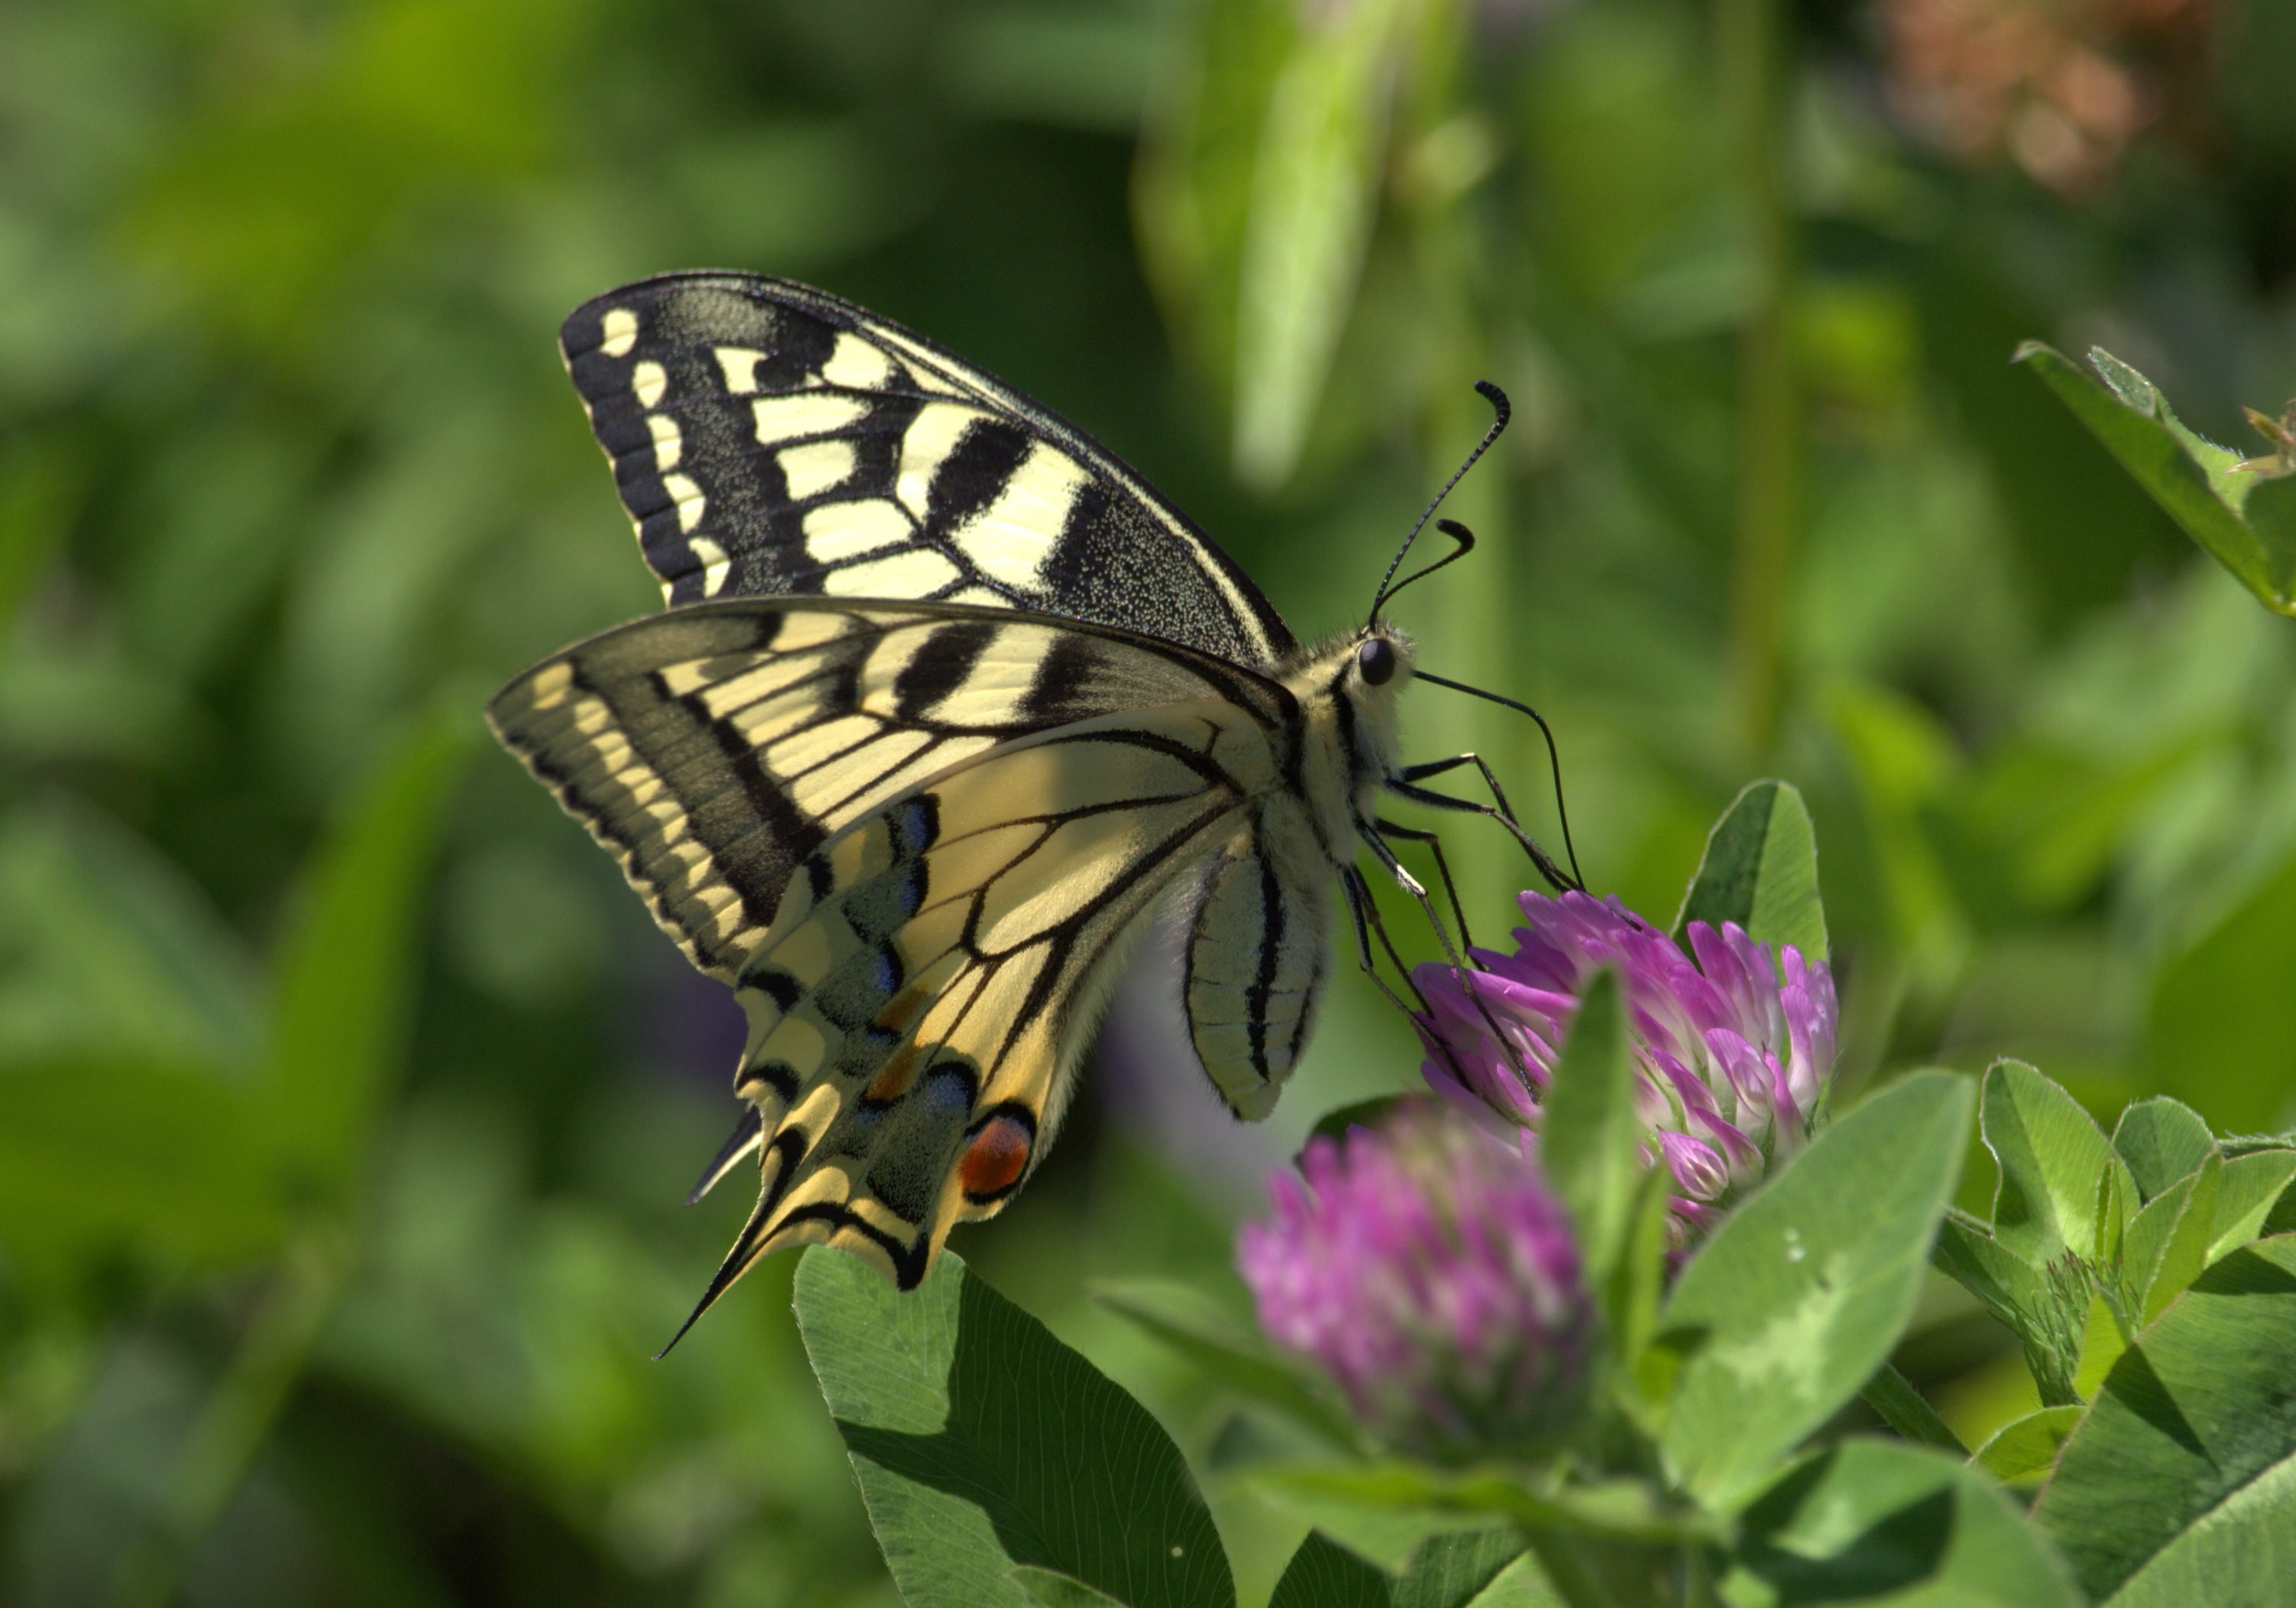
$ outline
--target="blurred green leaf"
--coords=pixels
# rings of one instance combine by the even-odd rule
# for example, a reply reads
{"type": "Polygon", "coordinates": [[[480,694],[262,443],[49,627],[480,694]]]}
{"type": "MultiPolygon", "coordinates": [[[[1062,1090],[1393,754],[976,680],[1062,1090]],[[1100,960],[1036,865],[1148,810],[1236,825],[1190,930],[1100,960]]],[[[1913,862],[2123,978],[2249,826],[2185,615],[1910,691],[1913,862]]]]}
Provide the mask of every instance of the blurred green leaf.
{"type": "Polygon", "coordinates": [[[1265,489],[1281,485],[1298,460],[1350,308],[1371,232],[1387,142],[1391,52],[1410,9],[1399,0],[1358,0],[1354,4],[1305,15],[1269,94],[1252,181],[1240,262],[1236,321],[1234,461],[1240,477],[1265,489]]]}
{"type": "Polygon", "coordinates": [[[1956,1453],[1967,1451],[1957,1436],[1909,1380],[1893,1366],[1885,1365],[1865,1387],[1860,1396],[1902,1439],[1956,1453]]]}
{"type": "Polygon", "coordinates": [[[59,443],[26,437],[0,443],[0,640],[4,640],[31,590],[64,540],[71,518],[85,496],[84,472],[71,454],[59,443]]]}
{"type": "Polygon", "coordinates": [[[1271,1467],[1256,1471],[1250,1482],[1256,1492],[1305,1518],[1387,1570],[1401,1569],[1406,1557],[1435,1537],[1480,1530],[1505,1519],[1522,1530],[1622,1543],[1671,1545],[1718,1542],[1727,1531],[1726,1523],[1671,1498],[1653,1484],[1628,1478],[1572,1485],[1543,1479],[1533,1488],[1512,1470],[1438,1473],[1418,1464],[1390,1463],[1352,1467],[1271,1467]]]}
{"type": "Polygon", "coordinates": [[[2053,1469],[2058,1454],[2087,1409],[2079,1404],[2045,1407],[2003,1425],[1974,1455],[1972,1460],[1997,1479],[2008,1483],[2035,1483],[2053,1469]]]}
{"type": "Polygon", "coordinates": [[[1234,1321],[1211,1298],[1194,1286],[1166,1281],[1133,1281],[1094,1285],[1093,1298],[1182,1354],[1215,1382],[1277,1410],[1348,1455],[1357,1452],[1359,1440],[1343,1406],[1327,1386],[1289,1360],[1256,1333],[1234,1321]]]}
{"type": "Polygon", "coordinates": [[[1847,1604],[1883,1600],[1909,1608],[2078,1608],[2082,1601],[2062,1560],[1988,1480],[1946,1454],[1890,1442],[1852,1438],[1800,1464],[1757,1499],[1743,1516],[1743,1536],[1720,1590],[1731,1603],[1847,1604]]]}
{"type": "Polygon", "coordinates": [[[1673,1221],[1670,1199],[1676,1181],[1661,1158],[1644,1172],[1638,1183],[1629,1218],[1628,1236],[1607,1289],[1601,1296],[1613,1354],[1631,1366],[1637,1365],[1656,1331],[1669,1272],[1668,1241],[1673,1221]]]}
{"type": "Polygon", "coordinates": [[[2111,1140],[2114,1150],[2126,1163],[2142,1199],[2149,1201],[2199,1167],[2218,1147],[2206,1122],[2188,1106],[2170,1098],[2160,1096],[2130,1103],[2120,1112],[2111,1140]]]}
{"type": "Polygon", "coordinates": [[[1608,1292],[1628,1245],[1636,1201],[1644,1173],[1642,1149],[1646,1130],[1635,1108],[1635,1082],[1619,977],[1606,967],[1587,986],[1571,1020],[1552,1083],[1541,1099],[1540,1159],[1577,1234],[1588,1287],[1608,1292]]]}
{"type": "Polygon", "coordinates": [[[2154,980],[2144,1025],[2143,1055],[2145,1075],[2152,1087],[2182,1099],[2222,1131],[2269,1127],[2296,1097],[2296,1035],[2288,1031],[2284,998],[2287,956],[2296,954],[2296,859],[2291,859],[2192,944],[2164,964],[2154,980]]]}
{"type": "Polygon", "coordinates": [[[1819,895],[1814,830],[1800,792],[1788,783],[1767,779],[1747,785],[1716,825],[1673,927],[1679,939],[1692,921],[1703,921],[1718,930],[1725,921],[1736,923],[1756,941],[1779,946],[1793,944],[1811,961],[1825,960],[1829,950],[1824,915],[1819,895]]]}
{"type": "Polygon", "coordinates": [[[2286,1538],[2296,1522],[2296,1396],[2288,1390],[2288,1358],[2296,1353],[2296,1238],[2258,1241],[2209,1268],[2114,1364],[2101,1394],[2066,1445],[2034,1510],[2035,1521],[2062,1549],[2081,1585],[2095,1601],[2123,1608],[2278,1601],[2287,1586],[2286,1538]]]}
{"type": "Polygon", "coordinates": [[[0,1252],[19,1276],[46,1289],[66,1288],[81,1271],[119,1258],[164,1274],[196,1273],[253,1262],[278,1248],[288,1225],[263,1149],[255,1141],[247,1088],[225,1082],[211,1070],[90,1058],[12,1064],[0,1073],[0,1252]]]}
{"type": "Polygon", "coordinates": [[[2283,614],[2296,614],[2296,479],[2275,478],[2238,469],[2243,455],[2204,439],[2183,424],[2151,381],[2100,348],[2091,348],[2090,361],[2104,381],[2101,386],[2062,354],[2040,342],[2026,342],[2015,357],[2029,364],[2181,528],[2267,606],[2283,614]]]}
{"type": "Polygon", "coordinates": [[[145,1056],[166,1065],[197,1064],[243,1077],[260,1040],[260,1015],[254,964],[244,948],[201,890],[149,843],[86,806],[53,794],[0,822],[0,1060],[84,1054],[114,1062],[145,1056]]]}
{"type": "Polygon", "coordinates": [[[1226,397],[1236,376],[1238,288],[1267,103],[1298,29],[1298,10],[1285,0],[1196,0],[1178,12],[1140,155],[1133,196],[1144,264],[1170,322],[1198,370],[1226,397]]]}
{"type": "Polygon", "coordinates": [[[341,1204],[406,1036],[427,866],[447,792],[472,742],[475,722],[456,713],[419,723],[391,749],[316,857],[304,876],[296,915],[279,953],[261,1112],[288,1188],[329,1204],[341,1204]]]}
{"type": "Polygon", "coordinates": [[[1778,1460],[1858,1391],[1887,1359],[1915,1309],[1931,1244],[1962,1162],[1972,1096],[1965,1079],[1945,1072],[1919,1072],[1901,1080],[1825,1128],[1806,1152],[1729,1216],[1682,1272],[1660,1319],[1665,1332],[1692,1337],[1660,1443],[1669,1465],[1702,1500],[1726,1506],[1742,1501],[1770,1477],[1778,1460]],[[1854,1196],[1862,1205],[1852,1217],[1833,1203],[1854,1196]]]}
{"type": "Polygon", "coordinates": [[[1080,7],[1037,2],[1033,4],[1008,4],[960,15],[940,67],[960,103],[983,114],[1044,121],[1057,126],[1130,134],[1140,121],[1156,48],[1156,11],[1144,4],[1080,7]]]}
{"type": "MultiPolygon", "coordinates": [[[[1991,1229],[1994,1240],[2030,1264],[2044,1265],[2068,1250],[2088,1260],[2098,1257],[2097,1203],[2100,1176],[2107,1167],[2127,1172],[2093,1118],[2057,1084],[2022,1062],[2001,1061],[1988,1070],[1983,1082],[1981,1133],[2000,1169],[1991,1229]]],[[[2125,1198],[2136,1199],[2134,1180],[2129,1179],[2125,1198]]]]}
{"type": "Polygon", "coordinates": [[[1431,1105],[1430,1096],[1408,1094],[1381,1095],[1353,1102],[1327,1112],[1316,1120],[1309,1133],[1309,1139],[1327,1138],[1336,1142],[1343,1142],[1349,1129],[1358,1126],[1377,1128],[1401,1109],[1431,1105]]]}
{"type": "Polygon", "coordinates": [[[1234,1590],[1218,1533],[1177,1447],[1141,1406],[946,1251],[919,1289],[902,1292],[857,1257],[818,1248],[805,1252],[797,1277],[796,1305],[808,1353],[847,1446],[886,1560],[906,1601],[919,1608],[1028,1602],[1010,1571],[1023,1564],[1067,1574],[1136,1608],[1212,1608],[1234,1602],[1234,1590]]]}

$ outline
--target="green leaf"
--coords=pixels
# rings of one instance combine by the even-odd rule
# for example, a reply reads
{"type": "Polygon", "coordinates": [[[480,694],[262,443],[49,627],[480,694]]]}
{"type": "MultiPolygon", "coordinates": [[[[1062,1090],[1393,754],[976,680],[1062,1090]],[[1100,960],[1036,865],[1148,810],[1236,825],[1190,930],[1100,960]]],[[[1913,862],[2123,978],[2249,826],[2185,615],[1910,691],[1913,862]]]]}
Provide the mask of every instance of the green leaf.
{"type": "Polygon", "coordinates": [[[1234,1587],[1218,1533],[1176,1445],[1138,1403],[946,1252],[918,1290],[902,1293],[857,1257],[819,1248],[807,1251],[797,1273],[795,1307],[808,1353],[850,1456],[874,1530],[896,1583],[912,1608],[1027,1604],[1031,1593],[1012,1577],[1024,1564],[1069,1576],[1136,1608],[1202,1608],[1234,1603],[1234,1587]]]}
{"type": "Polygon", "coordinates": [[[2243,455],[2205,439],[2184,425],[2150,380],[2097,347],[2089,358],[2106,383],[2099,385],[2062,354],[2039,342],[2028,342],[2017,352],[2177,524],[2268,607],[2284,614],[2296,614],[2296,477],[2276,478],[2237,469],[2243,455]]]}
{"type": "Polygon", "coordinates": [[[2257,1150],[2225,1162],[2217,1210],[2216,1233],[2208,1251],[2209,1260],[2214,1261],[2259,1235],[2292,1177],[2296,1177],[2296,1150],[2257,1150]]]}
{"type": "Polygon", "coordinates": [[[2136,1321],[2140,1326],[2149,1322],[2203,1269],[2214,1236],[2223,1163],[2212,1152],[2202,1167],[2147,1205],[2130,1227],[2125,1248],[2122,1284],[2130,1296],[2136,1321]]]}
{"type": "Polygon", "coordinates": [[[1419,1545],[1395,1575],[1313,1530],[1287,1564],[1270,1600],[1269,1608],[1546,1608],[1559,1602],[1546,1587],[1520,1536],[1505,1529],[1432,1537],[1419,1545]]]}
{"type": "Polygon", "coordinates": [[[1010,1577],[1026,1591],[1030,1600],[1043,1608],[1129,1608],[1120,1600],[1063,1572],[1031,1565],[1020,1565],[1012,1570],[1010,1577]]]}
{"type": "Polygon", "coordinates": [[[293,921],[278,956],[262,1108],[285,1186],[292,1194],[334,1203],[346,1202],[387,1080],[394,1073],[406,1030],[428,864],[442,806],[476,726],[460,714],[431,719],[394,745],[305,870],[293,921]]]}
{"type": "Polygon", "coordinates": [[[1391,1590],[1393,1608],[1561,1608],[1561,1600],[1551,1591],[1520,1536],[1502,1530],[1435,1536],[1421,1546],[1391,1590]]]}
{"type": "Polygon", "coordinates": [[[2050,1472],[2063,1444],[2074,1430],[2086,1409],[2078,1404],[2044,1407],[2002,1426],[1974,1456],[1974,1461],[2004,1482],[2036,1482],[2050,1472]]]}
{"type": "Polygon", "coordinates": [[[2053,1406],[2078,1400],[2073,1382],[2082,1345],[2082,1327],[2090,1298],[2084,1284],[2076,1300],[2070,1300],[2061,1281],[2000,1245],[1976,1225],[1950,1213],[1941,1226],[1934,1256],[1936,1265],[1971,1292],[1997,1318],[2017,1333],[2043,1402],[2053,1406]]]}
{"type": "Polygon", "coordinates": [[[1608,1289],[1626,1246],[1637,1193],[1646,1170],[1640,1158],[1645,1130],[1635,1106],[1635,1081],[1620,982],[1615,971],[1605,967],[1588,985],[1570,1025],[1552,1084],[1543,1098],[1539,1154],[1549,1180],[1570,1218],[1581,1249],[1587,1281],[1595,1290],[1608,1289]]]}
{"type": "Polygon", "coordinates": [[[1964,1455],[1967,1448],[1927,1399],[1894,1366],[1883,1365],[1861,1392],[1864,1399],[1903,1439],[1964,1455]]]}
{"type": "Polygon", "coordinates": [[[1819,894],[1814,829],[1800,792],[1788,783],[1764,779],[1747,785],[1716,825],[1673,927],[1679,940],[1693,920],[1717,927],[1734,921],[1757,940],[1776,946],[1793,944],[1811,961],[1826,959],[1829,941],[1819,894]]]}
{"type": "Polygon", "coordinates": [[[1288,1563],[1270,1597],[1268,1608],[1391,1608],[1393,1578],[1385,1571],[1325,1537],[1321,1530],[1311,1530],[1288,1563]]]}
{"type": "Polygon", "coordinates": [[[2033,1512],[2036,1522],[2057,1541],[2091,1597],[2119,1608],[2285,1601],[2290,1537],[2296,1534],[2296,1391],[2290,1391],[2290,1358],[2296,1356],[2296,1236],[2257,1241],[2208,1268],[2114,1365],[2100,1395],[2068,1443],[2033,1512]]]}
{"type": "Polygon", "coordinates": [[[1246,1397],[1273,1407],[1350,1456],[1359,1449],[1359,1440],[1344,1408],[1320,1380],[1296,1366],[1254,1332],[1234,1321],[1212,1299],[1193,1286],[1165,1281],[1134,1281],[1094,1285],[1093,1298],[1181,1353],[1211,1378],[1246,1397]]]}
{"type": "Polygon", "coordinates": [[[1915,1309],[1932,1242],[1964,1159],[1972,1096],[1965,1079],[1937,1071],[1913,1074],[1836,1120],[1784,1173],[1734,1211],[1682,1273],[1661,1318],[1663,1332],[1697,1336],[1700,1342],[1684,1362],[1660,1447],[1683,1481],[1705,1501],[1727,1506],[1767,1481],[1778,1459],[1855,1394],[1883,1365],[1915,1309]]]}
{"type": "Polygon", "coordinates": [[[2064,1565],[1998,1489],[1956,1457],[1895,1442],[1853,1437],[1806,1459],[1760,1495],[1742,1516],[1742,1537],[1719,1594],[1728,1604],[1888,1604],[1896,1608],[2078,1608],[2081,1602],[2064,1565]]]}
{"type": "MultiPolygon", "coordinates": [[[[2058,1085],[2022,1062],[2001,1061],[1987,1071],[1981,1098],[1981,1131],[2000,1169],[1991,1232],[1995,1241],[2031,1264],[2045,1265],[2069,1249],[2085,1259],[2096,1259],[2100,1175],[2107,1166],[2126,1170],[2092,1117],[2058,1085]]],[[[2137,1192],[2131,1177],[2124,1198],[2134,1200],[2137,1192]]]]}
{"type": "Polygon", "coordinates": [[[1655,1335],[1667,1274],[1667,1237],[1671,1217],[1669,1198],[1674,1184],[1670,1171],[1661,1163],[1649,1169],[1639,1182],[1630,1219],[1628,1240],[1602,1298],[1612,1350],[1620,1359],[1634,1365],[1655,1335]]]}
{"type": "Polygon", "coordinates": [[[1362,0],[1347,7],[1323,12],[1300,27],[1272,89],[1260,138],[1242,251],[1237,302],[1234,458],[1239,475],[1264,489],[1279,486],[1296,465],[1351,306],[1372,229],[1388,134],[1390,47],[1406,9],[1396,0],[1362,0]]]}
{"type": "Polygon", "coordinates": [[[2122,1112],[2112,1134],[2112,1146],[2128,1168],[2143,1200],[2150,1202],[2179,1179],[2194,1170],[2218,1146],[2205,1120],[2185,1103],[2164,1095],[2130,1103],[2122,1112]]]}
{"type": "Polygon", "coordinates": [[[2296,1094],[2296,1033],[2288,1032],[2285,992],[2289,956],[2296,952],[2296,857],[2291,857],[2189,947],[2168,960],[2155,978],[2144,1030],[2143,1073],[2151,1086],[2182,1097],[2220,1130],[2251,1130],[2272,1124],[2296,1094]]]}

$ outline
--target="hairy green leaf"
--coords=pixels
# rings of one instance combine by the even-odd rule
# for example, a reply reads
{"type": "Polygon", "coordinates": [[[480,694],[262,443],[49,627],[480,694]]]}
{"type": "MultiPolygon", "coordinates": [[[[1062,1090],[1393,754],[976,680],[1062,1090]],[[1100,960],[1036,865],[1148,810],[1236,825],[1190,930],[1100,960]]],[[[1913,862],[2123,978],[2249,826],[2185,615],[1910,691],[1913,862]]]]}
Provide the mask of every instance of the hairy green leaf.
{"type": "Polygon", "coordinates": [[[1829,939],[1819,894],[1814,829],[1800,792],[1788,783],[1764,779],[1747,785],[1713,828],[1700,866],[1686,892],[1673,929],[1679,939],[1693,920],[1718,927],[1725,922],[1735,922],[1758,941],[1798,947],[1811,961],[1827,957],[1829,939]]]}
{"type": "Polygon", "coordinates": [[[1885,1362],[1915,1309],[1933,1240],[1964,1158],[1972,1093],[1963,1077],[1932,1071],[1908,1077],[1833,1123],[1784,1172],[1732,1214],[1683,1272],[1661,1317],[1662,1331],[1695,1341],[1682,1366],[1660,1445],[1669,1463],[1692,1491],[1715,1505],[1734,1505],[1769,1479],[1778,1460],[1860,1389],[1885,1362]]]}
{"type": "Polygon", "coordinates": [[[2091,348],[2090,359],[2104,383],[2101,385],[2059,352],[2039,342],[2027,342],[2017,353],[2191,537],[2228,570],[2266,605],[2284,614],[2296,614],[2296,477],[2262,474],[2241,469],[2242,454],[2207,440],[2185,426],[2151,381],[2100,348],[2091,348]]]}
{"type": "Polygon", "coordinates": [[[2282,1601],[2289,1578],[2290,1538],[2296,1535],[2296,1394],[2289,1389],[2290,1358],[2296,1357],[2296,1237],[2281,1235],[2236,1251],[2204,1272],[2114,1364],[2098,1398],[2066,1445],[2033,1513],[2039,1526],[2054,1538],[2093,1599],[2121,1608],[2282,1601]]]}
{"type": "Polygon", "coordinates": [[[1996,1487],[1958,1459],[1935,1450],[1861,1438],[1846,1440],[1800,1463],[1758,1497],[1743,1514],[1743,1534],[1721,1590],[1725,1601],[1800,1604],[1888,1603],[1896,1608],[2078,1608],[2081,1602],[2064,1564],[1996,1487]]]}

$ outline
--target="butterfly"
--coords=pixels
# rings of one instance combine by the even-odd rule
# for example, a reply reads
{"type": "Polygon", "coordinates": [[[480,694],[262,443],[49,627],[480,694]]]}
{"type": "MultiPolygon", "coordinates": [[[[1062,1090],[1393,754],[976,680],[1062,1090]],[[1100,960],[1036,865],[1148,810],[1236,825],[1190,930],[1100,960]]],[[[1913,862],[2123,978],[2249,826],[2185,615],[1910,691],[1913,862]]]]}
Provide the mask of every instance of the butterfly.
{"type": "Polygon", "coordinates": [[[1553,880],[1558,876],[1473,754],[1407,767],[1398,759],[1397,693],[1418,671],[1412,642],[1379,617],[1394,591],[1468,551],[1472,535],[1445,520],[1455,550],[1398,584],[1399,551],[1362,628],[1304,645],[1229,555],[1118,458],[1059,416],[927,340],[819,290],[767,277],[700,272],[645,280],[593,299],[566,320],[561,349],[668,607],[550,656],[506,685],[488,710],[495,734],[599,841],[693,965],[730,985],[749,1021],[734,1087],[745,1113],[692,1198],[756,1154],[760,1196],[693,1317],[770,1251],[822,1242],[861,1254],[905,1289],[922,1281],[955,1223],[996,1214],[1043,1159],[1128,951],[1168,909],[1179,938],[1181,992],[1196,1061],[1238,1118],[1266,1116],[1304,1048],[1330,969],[1331,889],[1341,890],[1366,972],[1378,917],[1356,861],[1361,845],[1436,918],[1390,843],[1434,836],[1378,819],[1382,792],[1502,819],[1553,880]],[[1430,792],[1421,781],[1469,765],[1490,782],[1493,805],[1430,792]]]}

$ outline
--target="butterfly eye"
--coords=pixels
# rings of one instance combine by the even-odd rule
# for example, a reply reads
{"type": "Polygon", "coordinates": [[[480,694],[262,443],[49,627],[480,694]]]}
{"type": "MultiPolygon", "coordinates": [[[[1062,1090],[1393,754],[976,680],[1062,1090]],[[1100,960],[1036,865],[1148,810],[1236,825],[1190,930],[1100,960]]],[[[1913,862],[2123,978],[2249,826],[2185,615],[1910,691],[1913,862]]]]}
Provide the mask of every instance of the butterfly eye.
{"type": "Polygon", "coordinates": [[[1386,684],[1395,673],[1397,660],[1392,644],[1383,637],[1374,636],[1365,641],[1358,652],[1359,674],[1366,684],[1376,686],[1386,684]]]}

